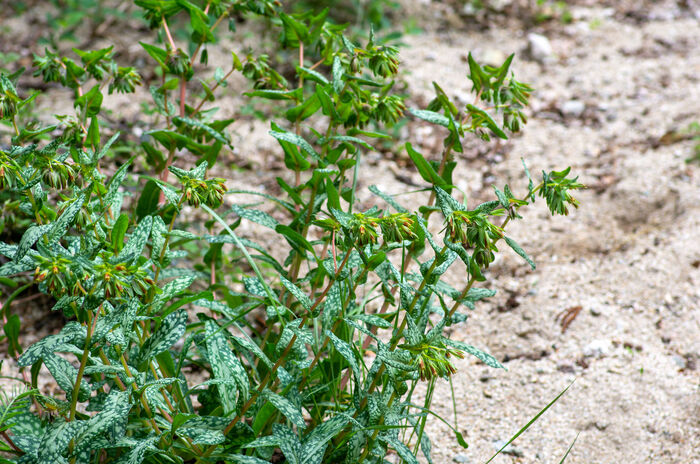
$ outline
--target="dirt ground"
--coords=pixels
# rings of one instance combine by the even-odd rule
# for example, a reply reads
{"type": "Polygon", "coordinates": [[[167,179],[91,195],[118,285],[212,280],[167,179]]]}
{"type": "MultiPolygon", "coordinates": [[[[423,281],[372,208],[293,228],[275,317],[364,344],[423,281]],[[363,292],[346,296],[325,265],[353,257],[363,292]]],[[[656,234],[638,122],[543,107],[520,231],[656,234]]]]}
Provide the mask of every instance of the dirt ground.
{"type": "MultiPolygon", "coordinates": [[[[423,0],[404,0],[397,16],[424,29],[421,34],[404,34],[401,55],[409,92],[417,97],[414,106],[424,106],[432,97],[431,81],[436,81],[461,103],[471,102],[466,56],[470,50],[478,60],[496,63],[515,51],[514,70],[518,78],[536,88],[524,133],[499,146],[469,145],[456,172],[457,186],[469,195],[471,205],[491,197],[491,185],[509,183],[516,191],[524,189],[521,156],[533,172],[570,167],[590,189],[577,195],[582,206],[565,218],[550,218],[542,201],[525,211],[526,222],[512,224],[508,231],[539,264],[535,272],[508,251],[489,270],[489,283],[499,294],[470,313],[469,321],[454,331],[452,337],[482,348],[502,360],[508,370],[492,370],[469,358],[455,363],[459,371],[453,381],[459,427],[470,446],[461,450],[450,430],[437,420],[429,420],[434,463],[483,463],[514,433],[573,381],[569,391],[494,463],[557,463],[578,434],[578,439],[566,463],[700,463],[700,165],[686,162],[698,142],[669,136],[700,119],[700,6],[694,2],[604,2],[586,1],[570,2],[571,24],[555,20],[532,26],[520,18],[496,14],[489,28],[483,17],[470,18],[461,4],[423,0]],[[552,55],[538,61],[528,52],[528,33],[544,34],[552,46],[552,55]],[[568,310],[575,317],[563,331],[560,315],[568,310]]],[[[232,188],[268,188],[278,173],[267,169],[280,163],[275,140],[265,135],[266,127],[251,118],[244,118],[233,125],[236,163],[248,168],[227,173],[232,188]]],[[[376,201],[365,188],[373,183],[389,194],[409,190],[423,182],[401,155],[370,153],[364,160],[372,166],[360,183],[361,199],[366,205],[376,201]]],[[[412,123],[402,128],[426,155],[439,156],[441,134],[412,123]]],[[[453,421],[450,385],[442,381],[435,395],[437,409],[446,420],[453,421]]],[[[23,336],[26,343],[58,328],[56,324],[38,322],[23,336]]],[[[110,97],[110,104],[123,110],[129,99],[110,97]]],[[[506,12],[513,2],[504,0],[493,3],[506,12]]],[[[451,284],[460,284],[464,276],[450,275],[451,284]]],[[[410,205],[410,195],[400,199],[410,205]]]]}

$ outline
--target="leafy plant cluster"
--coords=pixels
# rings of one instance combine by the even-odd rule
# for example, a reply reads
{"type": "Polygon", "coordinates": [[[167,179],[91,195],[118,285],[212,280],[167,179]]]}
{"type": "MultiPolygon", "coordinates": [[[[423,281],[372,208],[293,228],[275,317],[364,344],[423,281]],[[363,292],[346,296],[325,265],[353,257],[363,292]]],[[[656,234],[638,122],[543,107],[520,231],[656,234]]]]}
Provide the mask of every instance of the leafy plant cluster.
{"type": "MultiPolygon", "coordinates": [[[[3,404],[0,414],[0,448],[7,463],[269,463],[383,463],[392,452],[405,462],[416,463],[420,453],[431,463],[431,442],[424,429],[429,415],[445,421],[430,408],[436,381],[456,374],[454,359],[469,355],[494,368],[503,367],[495,358],[475,346],[447,337],[446,329],[467,319],[460,311],[495,293],[486,286],[486,272],[503,242],[535,268],[531,258],[506,232],[509,222],[521,219],[520,210],[541,196],[553,214],[568,214],[568,207],[578,205],[571,192],[582,187],[566,170],[545,172],[537,183],[524,168],[529,187],[517,195],[508,185],[494,189],[494,200],[472,206],[455,198],[453,176],[464,136],[505,138],[522,128],[531,87],[517,81],[510,71],[512,55],[499,67],[482,66],[469,55],[469,74],[475,102],[459,108],[436,83],[434,100],[424,109],[407,109],[406,99],[392,91],[400,68],[398,50],[374,41],[354,42],[324,12],[290,15],[270,0],[135,0],[160,40],[141,44],[160,80],[150,83],[150,110],[158,116],[142,142],[115,171],[111,158],[123,137],[106,125],[104,101],[111,92],[130,93],[145,85],[138,69],[114,61],[114,49],[76,50],[68,56],[49,49],[34,58],[34,74],[73,92],[75,114],[59,115],[57,125],[20,127],[22,110],[38,95],[27,95],[15,85],[22,71],[0,77],[0,116],[12,134],[0,154],[0,178],[2,206],[26,224],[0,244],[3,330],[8,352],[19,364],[27,392],[3,404]],[[229,189],[216,166],[232,142],[226,130],[233,120],[217,118],[213,105],[233,73],[242,73],[250,82],[247,98],[273,101],[284,112],[268,131],[279,143],[288,175],[276,178],[284,196],[229,189]],[[427,187],[420,208],[406,208],[392,194],[369,188],[387,206],[358,211],[357,180],[363,175],[362,156],[408,113],[445,133],[443,152],[432,162],[408,142],[404,146],[427,187]],[[279,31],[279,45],[298,56],[294,83],[272,69],[264,54],[251,51],[243,60],[234,52],[228,69],[199,67],[223,22],[235,13],[266,18],[279,31]],[[51,297],[68,321],[61,330],[28,347],[20,343],[22,307],[12,302],[34,287],[51,297]],[[252,222],[278,236],[274,251],[236,232],[243,220],[252,222]],[[48,397],[37,390],[40,371],[49,372],[63,393],[48,397]],[[277,210],[275,217],[240,200],[240,194],[257,195],[277,210]],[[465,277],[461,289],[450,286],[442,278],[453,267],[465,277]],[[187,24],[188,43],[176,43],[171,24],[187,24]],[[204,234],[192,214],[207,216],[204,234]],[[427,384],[427,395],[421,398],[414,392],[420,383],[427,384]]],[[[457,424],[448,423],[460,445],[467,446],[457,424]]]]}

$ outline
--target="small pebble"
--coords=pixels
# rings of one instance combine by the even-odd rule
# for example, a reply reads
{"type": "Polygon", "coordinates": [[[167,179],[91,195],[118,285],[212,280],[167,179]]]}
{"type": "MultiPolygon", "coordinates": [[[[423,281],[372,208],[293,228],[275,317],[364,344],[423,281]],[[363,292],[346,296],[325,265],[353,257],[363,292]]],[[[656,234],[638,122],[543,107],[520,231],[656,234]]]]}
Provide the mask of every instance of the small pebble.
{"type": "Polygon", "coordinates": [[[528,50],[530,55],[534,60],[544,64],[553,61],[553,51],[548,38],[542,35],[534,33],[530,33],[527,37],[528,43],[528,50]]]}
{"type": "Polygon", "coordinates": [[[585,109],[585,103],[579,100],[570,100],[565,102],[560,106],[560,110],[563,116],[568,117],[576,118],[580,117],[583,113],[585,109]]]}
{"type": "Polygon", "coordinates": [[[587,345],[583,349],[583,353],[585,357],[589,357],[600,358],[608,354],[611,349],[611,343],[609,340],[597,339],[592,341],[587,345]]]}
{"type": "Polygon", "coordinates": [[[465,464],[469,464],[471,461],[469,457],[466,454],[462,453],[458,453],[452,458],[453,462],[458,463],[465,464]]]}
{"type": "MultiPolygon", "coordinates": [[[[502,454],[508,454],[513,456],[520,457],[525,456],[522,450],[516,447],[511,443],[503,449],[502,454]]],[[[498,440],[493,442],[496,451],[500,450],[507,442],[503,440],[498,440]]]]}
{"type": "Polygon", "coordinates": [[[687,362],[685,358],[681,356],[677,355],[672,355],[672,359],[679,369],[685,369],[687,366],[687,362]]]}

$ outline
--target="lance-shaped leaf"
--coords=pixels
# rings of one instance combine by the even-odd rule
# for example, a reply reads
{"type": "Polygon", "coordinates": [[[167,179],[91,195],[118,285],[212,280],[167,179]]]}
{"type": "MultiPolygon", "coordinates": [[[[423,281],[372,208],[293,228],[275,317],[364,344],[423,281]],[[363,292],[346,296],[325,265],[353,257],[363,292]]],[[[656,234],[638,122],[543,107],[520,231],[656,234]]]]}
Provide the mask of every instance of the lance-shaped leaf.
{"type": "MultiPolygon", "coordinates": [[[[23,234],[19,244],[16,248],[16,251],[14,257],[15,264],[21,260],[27,253],[40,237],[44,235],[52,226],[52,224],[47,224],[45,225],[31,226],[23,234]]],[[[5,272],[3,275],[11,275],[5,272]]]]}
{"type": "Polygon", "coordinates": [[[251,209],[243,208],[237,205],[233,205],[231,209],[236,214],[241,217],[249,220],[274,230],[279,223],[279,222],[268,214],[262,211],[251,209]]]}
{"type": "Polygon", "coordinates": [[[152,216],[145,216],[139,223],[132,233],[128,241],[119,255],[119,257],[127,258],[131,261],[135,260],[141,253],[146,244],[152,228],[153,220],[152,216]]]}
{"type": "Polygon", "coordinates": [[[179,340],[185,332],[187,321],[187,313],[184,311],[177,311],[164,318],[161,324],[146,341],[140,351],[136,359],[135,364],[139,365],[167,350],[179,340]]]}
{"type": "Polygon", "coordinates": [[[270,130],[268,133],[277,139],[282,141],[291,143],[298,146],[313,158],[321,165],[323,164],[321,157],[305,139],[299,135],[293,133],[280,131],[276,130],[270,130]]]}
{"type": "Polygon", "coordinates": [[[381,198],[391,206],[399,213],[408,213],[407,209],[398,204],[392,196],[383,192],[375,185],[370,185],[369,188],[370,191],[381,198]]]}
{"type": "Polygon", "coordinates": [[[229,415],[237,410],[237,405],[247,401],[249,394],[249,382],[247,372],[238,358],[233,352],[221,328],[214,322],[209,319],[206,323],[206,336],[207,352],[215,379],[231,380],[235,383],[221,383],[216,386],[221,398],[225,414],[229,415]]]}
{"type": "Polygon", "coordinates": [[[460,341],[444,338],[443,341],[445,344],[451,346],[474,356],[479,359],[487,365],[491,367],[498,368],[505,368],[496,358],[489,354],[473,346],[460,341]]]}
{"type": "Polygon", "coordinates": [[[300,429],[306,428],[306,424],[299,408],[293,404],[290,400],[267,389],[263,391],[263,396],[274,405],[277,410],[300,429]]]}
{"type": "Polygon", "coordinates": [[[360,377],[360,369],[358,361],[354,351],[353,350],[351,345],[343,340],[340,339],[330,331],[327,331],[326,334],[329,338],[333,344],[335,348],[348,362],[357,381],[360,377]]]}
{"type": "MultiPolygon", "coordinates": [[[[87,421],[87,426],[76,439],[76,449],[80,449],[88,447],[91,441],[106,432],[109,433],[115,424],[120,423],[127,417],[132,405],[130,398],[130,390],[122,391],[116,390],[112,390],[107,397],[105,401],[104,408],[96,415],[87,421]]],[[[111,439],[118,439],[122,437],[111,437],[111,439]]]]}
{"type": "Polygon", "coordinates": [[[72,421],[60,423],[45,433],[42,438],[37,460],[33,461],[38,464],[55,464],[68,462],[63,455],[72,439],[86,427],[85,421],[72,421]]]}
{"type": "Polygon", "coordinates": [[[450,121],[448,118],[441,114],[433,111],[416,109],[412,108],[408,110],[415,116],[428,122],[442,126],[446,128],[450,126],[450,121]]]}
{"type": "Polygon", "coordinates": [[[337,415],[332,418],[321,423],[317,426],[304,438],[302,448],[302,464],[319,464],[321,463],[327,447],[333,438],[345,428],[346,424],[350,421],[350,417],[343,415],[337,415]]]}
{"type": "Polygon", "coordinates": [[[410,143],[406,143],[405,147],[410,157],[416,166],[419,173],[424,180],[436,186],[442,186],[446,185],[444,179],[438,175],[431,165],[423,156],[423,155],[416,151],[410,143]]]}
{"type": "Polygon", "coordinates": [[[296,298],[307,311],[311,309],[312,305],[311,301],[307,295],[293,283],[282,276],[280,276],[280,279],[285,288],[296,298]]]}
{"type": "Polygon", "coordinates": [[[516,253],[528,262],[533,270],[537,267],[534,262],[520,246],[512,239],[508,237],[504,237],[506,242],[516,253]]]}

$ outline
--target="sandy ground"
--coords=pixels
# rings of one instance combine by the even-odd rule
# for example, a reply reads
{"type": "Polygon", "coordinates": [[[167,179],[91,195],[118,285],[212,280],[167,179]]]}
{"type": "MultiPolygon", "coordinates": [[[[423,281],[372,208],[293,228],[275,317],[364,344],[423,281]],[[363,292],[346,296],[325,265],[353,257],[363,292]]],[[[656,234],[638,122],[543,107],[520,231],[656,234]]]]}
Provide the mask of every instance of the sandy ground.
{"type": "MultiPolygon", "coordinates": [[[[537,88],[526,130],[506,144],[485,149],[479,144],[470,144],[455,174],[458,186],[469,195],[471,205],[491,197],[491,185],[509,182],[516,192],[525,188],[520,158],[524,157],[533,173],[570,166],[591,189],[577,195],[582,205],[567,218],[550,218],[542,201],[525,211],[526,221],[511,226],[508,231],[533,256],[539,267],[534,271],[508,251],[489,269],[489,285],[500,293],[471,313],[469,321],[455,329],[452,336],[487,350],[503,361],[508,371],[490,369],[470,359],[456,362],[459,372],[453,381],[459,427],[471,447],[461,450],[449,430],[436,420],[429,421],[434,463],[484,463],[495,451],[495,443],[510,437],[563,389],[574,382],[559,402],[514,443],[516,448],[493,460],[497,463],[557,463],[578,434],[578,439],[566,463],[700,463],[700,166],[686,163],[695,142],[660,143],[662,136],[700,119],[700,9],[691,2],[630,3],[622,2],[578,2],[571,7],[573,23],[550,22],[526,30],[523,22],[501,17],[501,26],[484,27],[461,15],[461,6],[425,1],[404,1],[401,17],[414,17],[425,32],[401,38],[407,46],[401,52],[406,81],[418,107],[431,99],[433,79],[462,103],[471,102],[465,57],[470,50],[478,59],[496,62],[515,52],[514,70],[518,78],[537,88]],[[527,33],[545,34],[554,49],[552,58],[543,64],[527,57],[527,33]],[[564,332],[557,315],[576,306],[582,309],[564,332]]],[[[248,117],[233,124],[236,163],[248,168],[227,173],[233,188],[270,188],[281,164],[275,140],[264,135],[266,128],[248,117]]],[[[374,183],[390,194],[414,188],[405,183],[423,183],[401,154],[372,153],[364,158],[372,167],[360,181],[361,201],[368,205],[376,201],[365,188],[374,183]]],[[[403,129],[426,154],[439,155],[440,134],[412,123],[403,129]]],[[[435,394],[437,411],[453,422],[450,385],[441,381],[435,394]]],[[[26,343],[60,326],[38,320],[24,335],[26,343]]],[[[124,109],[129,99],[112,98],[108,104],[124,109]]],[[[456,286],[465,279],[455,273],[447,278],[456,286]]],[[[233,112],[233,106],[222,105],[222,112],[233,112]]],[[[243,224],[242,234],[256,232],[243,224]]],[[[410,205],[410,195],[401,200],[410,205]]]]}

